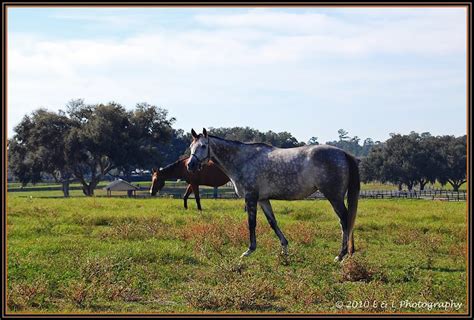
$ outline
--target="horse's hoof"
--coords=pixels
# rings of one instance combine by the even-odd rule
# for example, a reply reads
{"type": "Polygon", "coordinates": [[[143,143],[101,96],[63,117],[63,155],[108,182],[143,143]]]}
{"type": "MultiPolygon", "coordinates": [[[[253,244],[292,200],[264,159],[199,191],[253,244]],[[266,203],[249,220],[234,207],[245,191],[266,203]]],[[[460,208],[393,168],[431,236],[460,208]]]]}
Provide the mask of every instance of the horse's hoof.
{"type": "Polygon", "coordinates": [[[282,246],[281,254],[285,256],[288,256],[288,246],[282,246]]]}
{"type": "Polygon", "coordinates": [[[343,263],[344,261],[348,256],[347,252],[346,254],[342,255],[339,255],[335,257],[334,262],[338,262],[343,263]]]}
{"type": "Polygon", "coordinates": [[[240,257],[241,258],[247,257],[248,256],[254,252],[254,250],[249,249],[245,251],[240,257]]]}

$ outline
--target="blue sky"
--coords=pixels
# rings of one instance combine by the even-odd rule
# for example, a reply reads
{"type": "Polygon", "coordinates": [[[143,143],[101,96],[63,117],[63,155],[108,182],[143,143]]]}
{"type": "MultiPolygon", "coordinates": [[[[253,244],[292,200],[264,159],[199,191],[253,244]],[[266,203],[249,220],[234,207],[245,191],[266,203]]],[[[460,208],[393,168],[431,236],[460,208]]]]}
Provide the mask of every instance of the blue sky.
{"type": "Polygon", "coordinates": [[[315,135],[322,142],[337,139],[337,129],[344,128],[351,135],[385,141],[391,132],[407,133],[411,131],[461,135],[466,133],[466,8],[411,8],[251,8],[8,8],[8,135],[13,135],[13,128],[24,115],[40,107],[56,110],[63,109],[70,99],[84,98],[87,103],[115,101],[131,108],[137,103],[145,102],[166,108],[177,119],[175,127],[188,131],[192,128],[232,126],[249,126],[260,130],[289,131],[303,142],[315,135]]]}

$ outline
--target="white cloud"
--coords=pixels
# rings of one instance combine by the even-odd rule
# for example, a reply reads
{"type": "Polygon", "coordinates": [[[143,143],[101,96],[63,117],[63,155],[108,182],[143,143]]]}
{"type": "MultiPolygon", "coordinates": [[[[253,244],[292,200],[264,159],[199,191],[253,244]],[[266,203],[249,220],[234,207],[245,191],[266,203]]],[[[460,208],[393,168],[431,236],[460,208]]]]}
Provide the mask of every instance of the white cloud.
{"type": "Polygon", "coordinates": [[[252,28],[285,35],[281,37],[289,45],[303,47],[302,44],[308,46],[311,52],[329,52],[350,54],[356,52],[370,53],[385,52],[413,52],[423,54],[457,52],[465,50],[466,38],[466,8],[445,9],[441,8],[433,9],[418,8],[404,9],[389,8],[385,9],[354,9],[333,10],[338,13],[344,13],[344,15],[333,15],[318,13],[307,13],[303,14],[271,11],[264,9],[258,9],[240,14],[214,15],[200,15],[195,18],[206,25],[225,29],[252,28]]]}
{"type": "MultiPolygon", "coordinates": [[[[271,12],[264,10],[253,10],[246,14],[197,16],[197,20],[208,25],[224,27],[223,29],[185,31],[181,32],[165,31],[135,36],[124,40],[56,40],[52,41],[28,39],[28,44],[12,35],[10,42],[13,69],[24,67],[30,68],[30,64],[38,65],[36,59],[43,60],[40,66],[45,63],[57,64],[60,59],[68,65],[97,65],[105,63],[114,63],[118,60],[141,60],[152,62],[174,63],[184,65],[215,63],[222,64],[275,63],[311,57],[315,54],[375,54],[380,52],[430,54],[457,52],[465,50],[465,21],[460,20],[459,11],[456,20],[449,15],[446,20],[442,20],[439,13],[430,11],[425,15],[413,14],[401,21],[378,22],[377,25],[348,23],[334,17],[314,13],[302,14],[271,12]],[[19,59],[27,60],[19,63],[19,59]]],[[[112,16],[105,16],[98,19],[120,19],[112,16]]],[[[78,19],[86,18],[81,15],[78,19]]]]}
{"type": "Polygon", "coordinates": [[[325,14],[315,13],[300,13],[302,14],[280,12],[270,11],[266,9],[254,9],[246,13],[238,14],[206,15],[205,14],[196,16],[197,21],[205,25],[214,27],[235,28],[254,28],[271,31],[276,31],[284,34],[291,33],[310,34],[315,32],[322,33],[334,33],[349,32],[353,31],[350,24],[331,17],[325,14]]]}
{"type": "MultiPolygon", "coordinates": [[[[462,74],[450,72],[450,66],[417,67],[401,68],[399,56],[411,59],[415,55],[432,58],[465,52],[465,21],[459,19],[459,12],[442,15],[439,11],[413,15],[405,12],[386,21],[377,13],[372,12],[373,19],[364,19],[346,12],[340,16],[314,13],[300,14],[259,10],[252,10],[243,14],[198,15],[196,19],[203,27],[191,30],[158,29],[152,33],[143,33],[125,38],[81,39],[50,39],[31,34],[8,34],[9,124],[16,124],[24,114],[41,106],[62,107],[69,99],[83,97],[90,103],[114,100],[129,105],[142,101],[164,105],[185,127],[192,122],[185,108],[197,107],[222,118],[222,125],[232,125],[236,119],[244,119],[241,112],[251,112],[258,106],[276,107],[304,99],[309,104],[327,103],[335,106],[334,111],[360,104],[368,99],[395,104],[394,95],[413,101],[416,91],[429,88],[433,89],[433,79],[441,79],[450,83],[450,87],[462,87],[462,74]],[[384,54],[395,55],[394,62],[373,68],[368,57],[379,57],[384,54]],[[388,93],[387,88],[392,85],[398,86],[388,93]]],[[[91,15],[80,19],[95,20],[91,15]]],[[[75,16],[61,16],[72,20],[75,16]]]]}
{"type": "Polygon", "coordinates": [[[449,15],[447,21],[440,20],[439,12],[426,15],[414,14],[400,23],[391,21],[377,25],[348,23],[336,18],[321,14],[302,14],[271,12],[264,10],[253,10],[246,14],[197,16],[197,20],[208,25],[225,27],[221,29],[182,31],[162,31],[151,34],[144,34],[121,40],[45,40],[29,38],[25,40],[21,36],[11,35],[9,44],[10,68],[13,72],[30,71],[34,68],[50,68],[70,72],[68,69],[89,66],[109,65],[137,60],[143,63],[173,64],[185,67],[207,64],[237,65],[246,64],[279,63],[311,58],[315,55],[337,54],[342,55],[389,53],[418,54],[443,54],[465,50],[465,21],[451,19],[449,15]]]}

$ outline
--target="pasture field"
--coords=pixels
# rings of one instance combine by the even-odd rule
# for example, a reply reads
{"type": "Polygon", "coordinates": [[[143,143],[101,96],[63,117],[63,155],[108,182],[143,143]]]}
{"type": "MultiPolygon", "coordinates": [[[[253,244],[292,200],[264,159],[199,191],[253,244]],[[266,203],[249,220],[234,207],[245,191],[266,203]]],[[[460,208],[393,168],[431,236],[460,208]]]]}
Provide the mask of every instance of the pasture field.
{"type": "Polygon", "coordinates": [[[239,256],[248,246],[247,220],[242,200],[202,200],[204,211],[199,213],[193,200],[187,210],[182,209],[182,199],[146,198],[114,198],[98,197],[44,198],[49,192],[8,192],[7,214],[7,306],[10,313],[32,312],[51,313],[96,313],[107,312],[134,313],[273,312],[306,313],[371,312],[466,313],[466,203],[418,200],[360,200],[355,230],[356,254],[341,264],[333,261],[340,247],[340,223],[327,200],[273,201],[274,210],[282,230],[290,241],[290,253],[288,258],[279,255],[279,242],[259,209],[257,227],[257,250],[252,256],[241,260],[239,256]],[[461,303],[460,308],[429,305],[428,303],[461,303]]]}

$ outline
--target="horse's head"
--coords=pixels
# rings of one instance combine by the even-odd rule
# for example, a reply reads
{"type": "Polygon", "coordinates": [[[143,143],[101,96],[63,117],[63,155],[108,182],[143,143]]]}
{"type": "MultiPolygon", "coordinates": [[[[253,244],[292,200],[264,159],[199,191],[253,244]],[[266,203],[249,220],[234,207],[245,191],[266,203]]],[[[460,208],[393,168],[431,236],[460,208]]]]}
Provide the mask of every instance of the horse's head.
{"type": "Polygon", "coordinates": [[[152,196],[154,196],[158,193],[157,192],[161,190],[165,184],[165,180],[160,177],[160,171],[155,168],[153,168],[152,173],[152,182],[150,190],[150,195],[152,196]]]}
{"type": "Polygon", "coordinates": [[[188,160],[187,165],[187,169],[191,172],[195,172],[201,168],[202,164],[209,161],[210,157],[210,153],[209,138],[206,129],[203,129],[203,133],[198,135],[193,128],[191,132],[193,140],[190,146],[191,155],[188,160]]]}

